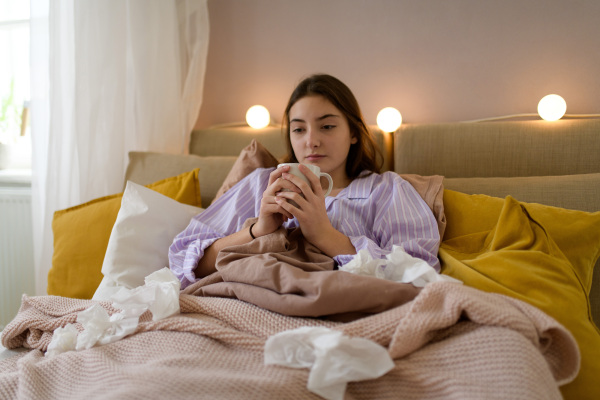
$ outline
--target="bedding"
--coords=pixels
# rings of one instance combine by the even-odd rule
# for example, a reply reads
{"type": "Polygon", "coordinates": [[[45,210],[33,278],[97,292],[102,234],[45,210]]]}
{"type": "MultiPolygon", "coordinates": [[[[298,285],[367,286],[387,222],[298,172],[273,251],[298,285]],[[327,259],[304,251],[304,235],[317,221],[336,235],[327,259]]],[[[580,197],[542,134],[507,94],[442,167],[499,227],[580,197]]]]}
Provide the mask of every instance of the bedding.
{"type": "MultiPolygon", "coordinates": [[[[109,398],[132,397],[235,398],[322,398],[307,388],[312,370],[265,364],[265,345],[270,337],[302,327],[318,327],[382,345],[393,360],[394,369],[377,378],[347,383],[345,398],[539,398],[598,399],[600,394],[596,379],[600,372],[600,334],[595,324],[599,319],[600,195],[600,164],[594,154],[600,141],[598,121],[557,121],[554,125],[543,122],[471,124],[403,125],[392,137],[378,136],[393,169],[411,183],[432,209],[443,236],[439,254],[443,273],[464,283],[437,282],[386,297],[368,288],[401,285],[391,281],[366,284],[376,278],[356,276],[346,280],[359,287],[319,310],[290,312],[280,293],[254,294],[240,301],[237,288],[255,282],[252,275],[264,277],[264,267],[239,273],[240,266],[224,261],[220,272],[193,284],[179,295],[180,314],[155,322],[150,311],[142,315],[135,334],[111,344],[44,357],[56,328],[72,322],[81,330],[77,315],[96,303],[113,315],[118,311],[109,298],[130,279],[139,284],[141,276],[164,266],[164,257],[154,263],[135,256],[101,272],[103,261],[168,248],[168,240],[151,232],[177,228],[189,206],[204,207],[256,166],[270,166],[281,154],[279,129],[211,129],[193,133],[189,156],[137,152],[131,155],[126,181],[125,193],[94,202],[55,215],[60,245],[69,250],[69,227],[103,223],[102,238],[92,246],[79,242],[82,258],[89,247],[91,263],[87,264],[73,252],[58,251],[53,286],[56,296],[24,297],[20,312],[2,333],[2,345],[12,349],[32,348],[0,361],[0,398],[109,398]],[[130,245],[118,239],[128,225],[146,239],[130,245]],[[167,178],[169,200],[157,191],[139,187],[167,178]],[[225,274],[235,283],[236,289],[223,287],[225,274]],[[174,180],[166,175],[183,174],[187,178],[174,180]],[[77,277],[77,273],[96,277],[91,281],[77,277]],[[524,144],[535,147],[534,151],[520,151],[524,144]],[[120,284],[112,275],[115,270],[122,274],[120,284]],[[148,210],[133,213],[133,204],[148,210]],[[379,302],[379,308],[359,309],[379,302]],[[107,246],[113,238],[119,246],[107,246]],[[139,196],[130,196],[133,187],[139,196]]],[[[292,290],[295,299],[310,300],[310,290],[320,287],[307,279],[292,290]]],[[[241,257],[239,252],[222,253],[222,260],[241,257]]],[[[310,358],[318,350],[302,348],[310,358]]]]}
{"type": "MultiPolygon", "coordinates": [[[[365,338],[386,347],[395,364],[394,370],[375,380],[349,383],[346,397],[361,399],[391,398],[401,393],[403,398],[425,399],[430,398],[480,399],[530,398],[561,399],[557,384],[570,381],[578,371],[578,354],[575,341],[565,328],[539,310],[520,301],[497,294],[487,294],[459,284],[441,282],[426,286],[414,301],[387,311],[346,323],[312,318],[291,318],[239,300],[181,294],[180,298],[181,314],[161,321],[151,321],[149,314],[143,317],[136,334],[111,344],[49,357],[43,355],[54,329],[76,320],[76,312],[86,309],[92,301],[48,296],[25,298],[23,309],[4,331],[3,342],[10,347],[26,344],[35,350],[0,363],[0,395],[4,398],[206,398],[241,399],[322,398],[306,390],[308,371],[263,364],[263,350],[267,337],[303,326],[322,327],[338,330],[348,336],[365,338]]],[[[104,301],[102,305],[110,314],[117,311],[104,301]]]]}
{"type": "Polygon", "coordinates": [[[446,191],[444,200],[448,229],[439,251],[442,267],[442,272],[460,280],[465,284],[485,291],[504,294],[528,302],[562,323],[576,337],[581,354],[581,369],[576,379],[561,389],[566,398],[583,398],[599,394],[591,388],[597,387],[597,378],[600,374],[600,332],[593,322],[588,298],[594,264],[600,255],[600,211],[594,214],[519,202],[510,196],[504,199],[446,191]]]}
{"type": "MultiPolygon", "coordinates": [[[[303,238],[300,228],[286,229],[282,227],[271,234],[256,239],[246,244],[228,247],[219,253],[216,263],[217,272],[187,287],[182,293],[212,297],[230,297],[239,299],[283,315],[298,316],[347,318],[349,314],[354,318],[361,315],[380,312],[403,304],[415,298],[420,289],[411,284],[395,282],[378,278],[361,276],[343,271],[335,271],[335,261],[303,238]],[[348,293],[353,293],[352,298],[348,298],[348,293]]],[[[247,220],[244,226],[249,227],[257,218],[247,220]]]]}

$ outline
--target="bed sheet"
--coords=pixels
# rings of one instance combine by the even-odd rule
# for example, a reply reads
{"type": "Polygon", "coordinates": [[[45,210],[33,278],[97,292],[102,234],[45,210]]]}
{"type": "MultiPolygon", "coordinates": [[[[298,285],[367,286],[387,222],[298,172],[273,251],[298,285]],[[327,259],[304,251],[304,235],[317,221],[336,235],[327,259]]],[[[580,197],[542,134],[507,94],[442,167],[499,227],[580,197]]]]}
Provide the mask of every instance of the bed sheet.
{"type": "Polygon", "coordinates": [[[68,321],[75,323],[77,312],[98,303],[111,313],[116,311],[109,303],[70,299],[52,296],[26,297],[20,313],[5,329],[1,342],[8,347],[26,346],[37,349],[0,362],[0,398],[98,398],[151,397],[247,399],[320,398],[306,388],[309,370],[264,365],[264,346],[267,339],[277,333],[305,326],[319,326],[341,331],[344,335],[368,339],[386,348],[395,363],[394,369],[380,378],[348,384],[345,398],[358,399],[385,398],[401,392],[404,398],[562,398],[558,386],[572,380],[578,372],[579,356],[577,345],[570,333],[553,319],[536,308],[518,300],[497,294],[487,293],[455,283],[440,282],[427,285],[414,300],[389,310],[349,322],[338,322],[320,318],[290,317],[235,299],[180,295],[181,314],[154,322],[148,314],[143,314],[136,333],[117,342],[80,351],[72,351],[49,357],[44,356],[54,330],[68,321]]]}

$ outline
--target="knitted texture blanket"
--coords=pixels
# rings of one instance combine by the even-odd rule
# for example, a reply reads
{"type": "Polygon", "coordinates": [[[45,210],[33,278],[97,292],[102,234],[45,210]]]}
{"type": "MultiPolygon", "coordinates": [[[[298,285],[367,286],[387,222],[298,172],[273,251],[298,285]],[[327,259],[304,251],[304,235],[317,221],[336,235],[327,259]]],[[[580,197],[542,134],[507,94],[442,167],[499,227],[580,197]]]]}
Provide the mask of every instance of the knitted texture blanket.
{"type": "MultiPolygon", "coordinates": [[[[553,319],[529,304],[502,295],[487,293],[458,284],[440,282],[427,285],[413,300],[392,309],[347,323],[311,318],[286,316],[237,299],[180,295],[181,314],[154,322],[148,312],[143,315],[136,333],[111,344],[44,357],[54,329],[75,322],[77,313],[96,303],[89,300],[78,300],[52,296],[24,297],[20,313],[3,331],[2,344],[8,348],[23,346],[35,349],[0,362],[0,399],[113,399],[117,398],[240,399],[310,399],[319,397],[306,389],[308,370],[263,365],[263,349],[267,338],[276,333],[305,326],[322,326],[342,331],[346,336],[366,338],[386,347],[395,363],[395,369],[378,379],[349,383],[345,399],[407,398],[413,399],[561,399],[558,386],[571,381],[578,373],[579,355],[576,343],[570,333],[553,319]]],[[[107,303],[100,303],[110,313],[118,312],[107,303]]]]}

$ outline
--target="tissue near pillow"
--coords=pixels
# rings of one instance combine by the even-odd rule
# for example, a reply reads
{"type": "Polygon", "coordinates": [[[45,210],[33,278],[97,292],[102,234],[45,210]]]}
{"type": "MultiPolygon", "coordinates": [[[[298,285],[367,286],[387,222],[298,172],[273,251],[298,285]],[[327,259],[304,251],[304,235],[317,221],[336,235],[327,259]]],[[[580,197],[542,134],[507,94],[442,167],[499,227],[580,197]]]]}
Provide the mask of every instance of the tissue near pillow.
{"type": "MultiPolygon", "coordinates": [[[[122,194],[116,194],[93,200],[83,204],[55,212],[52,226],[54,237],[54,251],[52,261],[52,267],[48,275],[48,294],[60,296],[84,299],[91,299],[102,278],[101,268],[113,226],[116,220],[120,208],[122,194]]],[[[156,182],[146,187],[183,203],[196,206],[201,204],[198,176],[198,169],[186,173],[156,182]]]]}
{"type": "Polygon", "coordinates": [[[193,216],[199,213],[203,209],[193,206],[185,205],[152,190],[128,181],[122,200],[120,209],[110,237],[102,267],[102,272],[105,277],[110,277],[116,284],[130,289],[144,285],[144,278],[154,272],[168,265],[168,249],[174,237],[186,227],[193,216]]]}

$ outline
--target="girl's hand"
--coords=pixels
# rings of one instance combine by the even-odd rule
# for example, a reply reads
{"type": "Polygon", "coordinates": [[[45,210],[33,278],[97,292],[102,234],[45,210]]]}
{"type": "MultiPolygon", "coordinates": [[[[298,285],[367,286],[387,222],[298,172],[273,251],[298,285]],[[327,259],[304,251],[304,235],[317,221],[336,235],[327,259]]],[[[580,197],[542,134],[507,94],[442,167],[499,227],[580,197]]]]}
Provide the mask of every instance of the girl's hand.
{"type": "Polygon", "coordinates": [[[257,237],[272,233],[280,227],[285,220],[293,218],[293,216],[289,211],[282,207],[280,203],[276,201],[276,194],[281,192],[285,189],[295,193],[300,193],[300,189],[295,184],[281,176],[289,171],[290,166],[283,166],[276,169],[270,174],[267,188],[263,191],[258,219],[252,230],[253,234],[257,237]]]}
{"type": "Polygon", "coordinates": [[[319,178],[305,166],[301,164],[298,169],[309,179],[310,185],[296,176],[283,171],[281,176],[284,181],[293,184],[296,190],[290,191],[282,191],[276,192],[275,200],[279,207],[289,215],[297,218],[304,237],[318,248],[334,230],[337,234],[337,231],[331,224],[326,211],[324,193],[319,178]]]}

